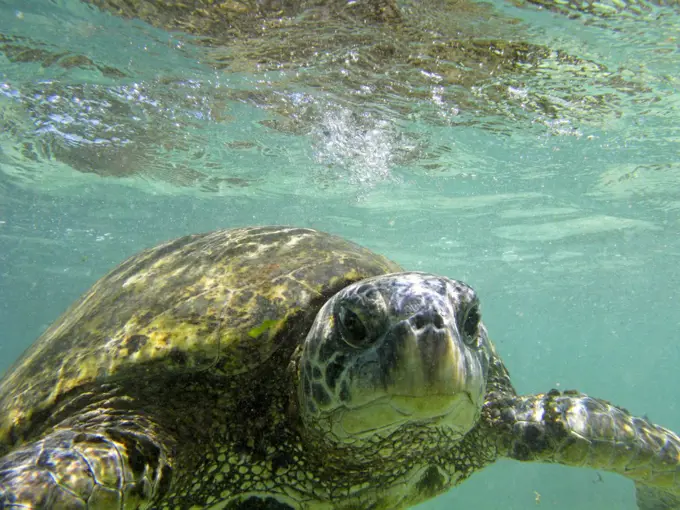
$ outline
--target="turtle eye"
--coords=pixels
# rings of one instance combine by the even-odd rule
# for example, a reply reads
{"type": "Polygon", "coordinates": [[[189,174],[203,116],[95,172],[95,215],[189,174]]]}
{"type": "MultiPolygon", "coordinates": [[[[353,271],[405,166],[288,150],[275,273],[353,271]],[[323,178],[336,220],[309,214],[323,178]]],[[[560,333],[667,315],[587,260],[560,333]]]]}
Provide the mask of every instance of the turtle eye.
{"type": "Polygon", "coordinates": [[[480,320],[481,320],[479,308],[478,306],[474,305],[467,312],[462,325],[462,329],[464,340],[467,345],[473,345],[477,339],[480,320]]]}
{"type": "Polygon", "coordinates": [[[347,343],[353,347],[361,347],[367,344],[369,339],[367,329],[359,315],[350,309],[343,307],[338,314],[338,321],[342,337],[345,341],[347,343]]]}

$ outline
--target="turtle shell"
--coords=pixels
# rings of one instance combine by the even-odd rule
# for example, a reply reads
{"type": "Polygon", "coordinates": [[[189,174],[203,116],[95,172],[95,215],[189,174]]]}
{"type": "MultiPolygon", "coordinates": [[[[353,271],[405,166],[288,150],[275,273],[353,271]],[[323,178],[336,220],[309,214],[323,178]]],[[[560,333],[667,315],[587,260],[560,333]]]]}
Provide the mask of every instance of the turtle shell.
{"type": "Polygon", "coordinates": [[[381,256],[339,237],[309,229],[280,227],[251,227],[187,236],[144,251],[129,258],[97,282],[51,326],[19,359],[0,382],[0,444],[13,445],[31,434],[30,430],[62,399],[113,381],[130,381],[188,371],[213,370],[227,376],[243,373],[265,362],[285,342],[301,342],[317,312],[328,298],[350,283],[372,276],[401,270],[398,265],[381,256]]]}

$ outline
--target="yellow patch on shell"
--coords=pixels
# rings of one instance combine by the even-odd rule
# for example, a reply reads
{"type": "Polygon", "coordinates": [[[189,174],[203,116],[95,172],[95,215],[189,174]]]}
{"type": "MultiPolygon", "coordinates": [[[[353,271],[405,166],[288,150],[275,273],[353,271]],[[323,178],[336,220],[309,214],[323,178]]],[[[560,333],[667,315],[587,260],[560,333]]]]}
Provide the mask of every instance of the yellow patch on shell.
{"type": "Polygon", "coordinates": [[[264,333],[271,330],[275,334],[285,322],[285,318],[280,320],[267,320],[263,321],[260,325],[251,329],[247,334],[252,338],[258,338],[264,333]]]}

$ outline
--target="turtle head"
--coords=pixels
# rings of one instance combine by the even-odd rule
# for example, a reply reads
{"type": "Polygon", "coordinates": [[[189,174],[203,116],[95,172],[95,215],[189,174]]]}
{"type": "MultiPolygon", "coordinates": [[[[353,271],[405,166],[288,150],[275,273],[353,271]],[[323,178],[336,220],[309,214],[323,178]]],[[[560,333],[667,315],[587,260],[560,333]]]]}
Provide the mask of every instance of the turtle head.
{"type": "Polygon", "coordinates": [[[328,300],[319,312],[302,348],[298,387],[299,407],[305,427],[320,432],[326,440],[355,445],[374,440],[375,436],[386,437],[403,426],[436,427],[453,439],[463,437],[477,422],[485,396],[489,357],[487,333],[480,319],[478,299],[473,289],[463,283],[435,275],[416,272],[405,272],[385,275],[363,280],[345,288],[328,300]]]}

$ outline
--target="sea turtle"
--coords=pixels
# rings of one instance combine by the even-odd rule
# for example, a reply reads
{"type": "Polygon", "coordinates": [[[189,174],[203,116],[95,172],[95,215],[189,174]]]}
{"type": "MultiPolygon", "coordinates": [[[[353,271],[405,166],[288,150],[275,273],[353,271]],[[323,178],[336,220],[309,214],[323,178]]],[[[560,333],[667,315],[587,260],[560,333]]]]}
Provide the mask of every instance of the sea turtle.
{"type": "Polygon", "coordinates": [[[0,383],[0,509],[271,509],[402,509],[450,489],[499,457],[591,467],[620,473],[638,482],[642,508],[673,508],[680,493],[680,440],[675,434],[603,401],[570,391],[518,396],[481,320],[477,293],[464,283],[428,273],[406,272],[390,260],[341,238],[305,228],[251,227],[187,236],[134,255],[96,283],[11,368],[0,383]]]}

